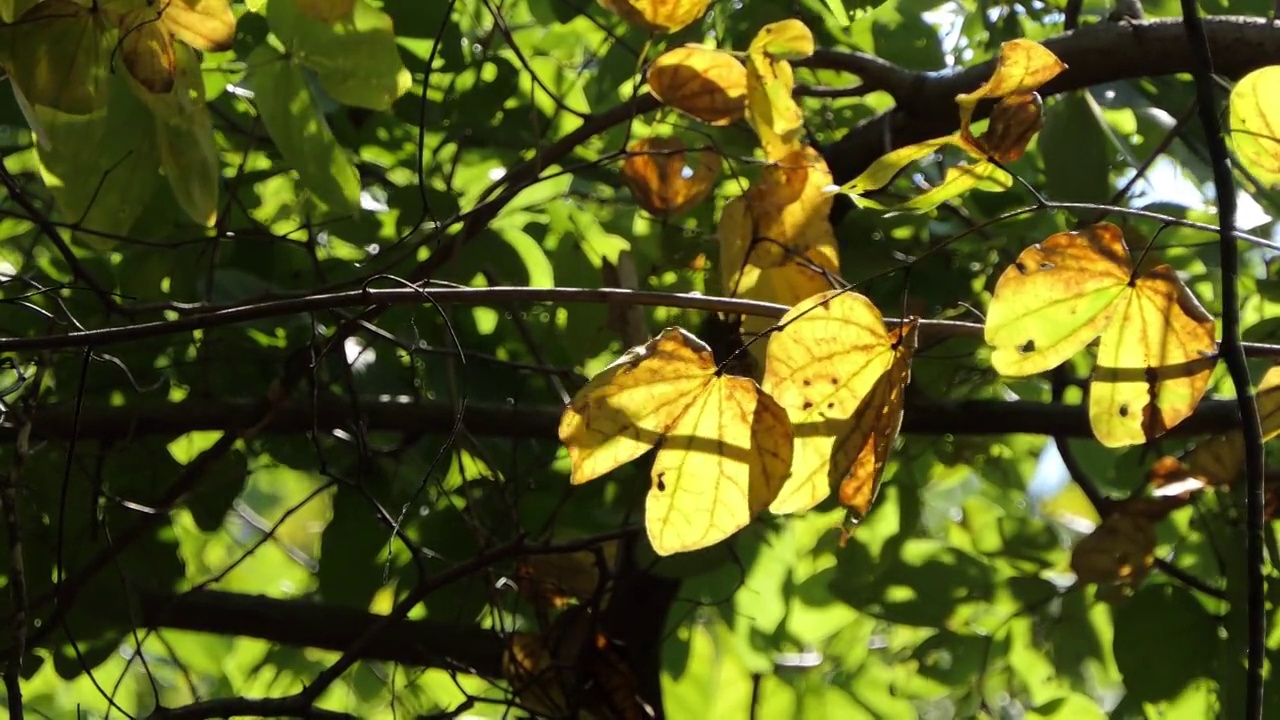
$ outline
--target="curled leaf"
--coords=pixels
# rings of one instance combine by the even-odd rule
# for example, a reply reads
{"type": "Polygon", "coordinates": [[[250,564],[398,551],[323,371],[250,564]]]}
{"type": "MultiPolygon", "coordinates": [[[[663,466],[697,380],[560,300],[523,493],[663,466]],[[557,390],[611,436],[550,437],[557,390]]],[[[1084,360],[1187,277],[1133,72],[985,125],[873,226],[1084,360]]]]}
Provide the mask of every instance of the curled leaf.
{"type": "Polygon", "coordinates": [[[754,240],[759,247],[753,250],[752,261],[763,268],[776,267],[784,263],[789,254],[802,254],[812,247],[835,243],[834,230],[828,218],[835,198],[828,189],[833,183],[831,172],[822,156],[811,147],[805,146],[792,152],[777,162],[765,167],[756,182],[746,194],[746,203],[751,212],[754,240]]]}
{"type": "Polygon", "coordinates": [[[1006,96],[993,109],[987,131],[979,138],[974,138],[966,127],[964,133],[965,139],[982,153],[1002,163],[1012,162],[1022,157],[1030,140],[1043,126],[1043,102],[1037,92],[1006,96]]]}
{"type": "Polygon", "coordinates": [[[748,54],[747,69],[747,85],[746,118],[760,139],[767,160],[778,161],[799,148],[804,119],[800,108],[793,98],[794,76],[790,63],[784,60],[774,60],[760,53],[748,54]]]}
{"type": "Polygon", "coordinates": [[[1280,186],[1280,65],[1272,65],[1253,71],[1237,82],[1230,96],[1230,136],[1237,156],[1242,166],[1258,177],[1261,182],[1273,186],[1280,186]]]}
{"type": "Polygon", "coordinates": [[[211,52],[218,52],[231,49],[234,38],[236,21],[228,0],[157,0],[162,25],[178,39],[199,50],[211,52]]]}
{"type": "Polygon", "coordinates": [[[992,99],[1034,92],[1068,67],[1054,53],[1035,41],[1019,38],[1002,44],[996,67],[991,78],[979,88],[969,93],[957,95],[956,101],[960,109],[960,124],[962,133],[967,133],[976,106],[983,99],[992,99]]]}
{"type": "Polygon", "coordinates": [[[144,7],[136,9],[122,16],[120,22],[120,52],[124,63],[131,76],[143,87],[153,93],[163,94],[173,90],[177,61],[172,35],[159,24],[159,17],[153,9],[144,7]]]}
{"type": "Polygon", "coordinates": [[[914,346],[914,324],[905,334],[888,332],[878,309],[865,296],[844,291],[827,291],[797,304],[782,319],[768,346],[763,388],[786,409],[797,437],[790,475],[769,511],[779,514],[800,512],[814,507],[838,487],[842,504],[849,508],[855,521],[865,515],[877,493],[884,462],[902,421],[902,389],[909,380],[909,365],[914,346]]]}
{"type": "Polygon", "coordinates": [[[741,62],[728,53],[697,45],[687,45],[669,51],[658,57],[650,66],[646,77],[652,92],[664,104],[714,126],[726,125],[742,117],[745,110],[747,90],[747,71],[741,62]]]}
{"type": "Polygon", "coordinates": [[[776,60],[797,60],[807,58],[814,54],[815,46],[813,34],[803,22],[793,18],[765,25],[754,37],[749,47],[749,54],[762,54],[776,60]]]}
{"type": "Polygon", "coordinates": [[[641,206],[655,216],[667,218],[682,214],[701,202],[710,194],[719,173],[719,163],[716,154],[705,150],[689,153],[682,141],[673,137],[663,138],[648,138],[630,144],[627,148],[628,156],[622,167],[622,177],[641,206]]]}
{"type": "Polygon", "coordinates": [[[633,25],[652,32],[672,33],[685,27],[703,16],[713,0],[598,0],[600,5],[633,25]]]}

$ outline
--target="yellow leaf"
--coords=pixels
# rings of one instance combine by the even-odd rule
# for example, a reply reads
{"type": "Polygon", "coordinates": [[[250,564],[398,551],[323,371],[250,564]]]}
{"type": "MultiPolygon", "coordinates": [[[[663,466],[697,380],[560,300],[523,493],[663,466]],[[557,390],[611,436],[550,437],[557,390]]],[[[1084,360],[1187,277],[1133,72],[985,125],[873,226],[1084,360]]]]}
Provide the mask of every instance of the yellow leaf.
{"type": "Polygon", "coordinates": [[[790,64],[784,60],[773,60],[762,54],[749,54],[747,65],[747,81],[746,118],[760,139],[766,160],[778,161],[799,147],[804,118],[792,95],[794,88],[794,76],[790,64]]]}
{"type": "Polygon", "coordinates": [[[791,473],[769,511],[782,515],[811,509],[829,495],[833,487],[839,487],[842,503],[862,515],[874,500],[883,463],[900,426],[902,410],[902,389],[909,379],[909,364],[914,345],[913,325],[905,341],[897,343],[886,329],[880,311],[864,296],[843,291],[827,291],[795,305],[779,322],[781,328],[769,341],[763,387],[786,410],[794,428],[796,441],[791,473]]]}
{"type": "Polygon", "coordinates": [[[696,338],[678,328],[670,328],[646,344],[631,349],[588,382],[574,397],[562,416],[559,428],[559,439],[567,446],[571,463],[573,484],[585,483],[639,457],[655,445],[700,392],[709,384],[715,371],[710,351],[696,338]]]}
{"type": "Polygon", "coordinates": [[[643,139],[627,146],[628,156],[622,167],[623,178],[640,206],[655,216],[667,218],[682,214],[704,200],[710,193],[719,174],[718,155],[709,151],[688,152],[683,142],[675,137],[643,139]]]}
{"type": "Polygon", "coordinates": [[[985,324],[985,340],[993,348],[992,365],[999,374],[1009,376],[1025,376],[1047,371],[1068,360],[1102,333],[1130,278],[1130,256],[1122,235],[1116,226],[1104,223],[1080,230],[1054,234],[1044,241],[1025,249],[997,281],[985,324]]]}
{"type": "Polygon", "coordinates": [[[860,175],[840,188],[842,192],[856,196],[884,187],[904,168],[911,163],[928,156],[951,144],[962,145],[959,133],[899,148],[878,158],[860,175]]]}
{"type": "Polygon", "coordinates": [[[791,464],[792,432],[785,412],[749,378],[718,375],[709,347],[680,328],[669,328],[654,340],[629,352],[580,390],[562,416],[560,438],[569,448],[573,484],[584,483],[642,454],[649,447],[662,443],[652,468],[652,483],[646,503],[646,527],[653,550],[662,556],[706,547],[725,539],[745,526],[774,499],[791,464]]]}
{"type": "Polygon", "coordinates": [[[159,0],[158,6],[163,26],[178,39],[201,51],[218,52],[231,49],[234,38],[236,21],[228,0],[159,0]]]}
{"type": "Polygon", "coordinates": [[[1056,55],[1039,43],[1026,39],[1016,39],[1002,44],[994,73],[986,83],[973,92],[957,95],[956,100],[960,108],[960,124],[963,132],[967,132],[976,105],[982,100],[1034,92],[1068,67],[1056,55]]]}
{"type": "Polygon", "coordinates": [[[1152,440],[1189,416],[1203,395],[1215,360],[1214,323],[1167,264],[1134,278],[1129,252],[1119,227],[1102,222],[1082,230],[1059,233],[1025,250],[997,282],[986,322],[985,339],[993,348],[992,365],[1002,375],[1021,376],[1047,371],[1069,359],[1101,334],[1102,340],[1090,388],[1090,419],[1095,436],[1109,448],[1152,440]]]}
{"type": "MultiPolygon", "coordinates": [[[[769,253],[772,243],[754,242],[755,234],[745,195],[732,201],[725,207],[719,228],[720,260],[724,293],[729,296],[780,304],[788,307],[833,287],[832,278],[838,278],[840,271],[838,248],[833,233],[820,232],[806,239],[810,244],[801,252],[788,253],[781,264],[775,264],[776,256],[769,253]]],[[[747,316],[742,319],[741,330],[749,336],[755,336],[773,325],[773,320],[757,316],[747,316]]],[[[767,344],[762,341],[751,344],[751,352],[761,362],[767,344]]]]}
{"type": "Polygon", "coordinates": [[[912,319],[905,325],[892,331],[889,336],[894,349],[894,359],[889,369],[876,383],[872,390],[859,406],[855,423],[866,436],[852,467],[839,486],[839,501],[847,510],[841,542],[843,544],[850,534],[867,514],[878,493],[880,482],[888,456],[899,434],[905,409],[905,390],[910,381],[910,365],[917,343],[916,333],[918,321],[912,319]]]}
{"type": "Polygon", "coordinates": [[[805,146],[792,152],[777,162],[765,167],[756,182],[746,194],[746,202],[751,214],[754,239],[759,246],[752,255],[752,261],[763,268],[776,267],[786,261],[789,249],[792,253],[802,253],[811,247],[835,243],[834,231],[829,219],[834,197],[827,189],[834,183],[831,172],[821,155],[811,147],[805,146]]]}
{"type": "Polygon", "coordinates": [[[1213,318],[1201,306],[1168,265],[1162,265],[1137,279],[1133,287],[1125,290],[1103,336],[1089,391],[1089,413],[1094,434],[1104,446],[1119,447],[1143,443],[1164,434],[1191,414],[1203,396],[1216,361],[1213,318]]]}
{"type": "Polygon", "coordinates": [[[162,94],[170,92],[174,85],[177,61],[172,37],[158,22],[159,17],[153,9],[143,7],[124,14],[120,21],[121,42],[120,51],[124,63],[130,74],[141,86],[154,93],[162,94]]]}
{"type": "Polygon", "coordinates": [[[295,0],[299,9],[304,15],[331,25],[344,18],[350,17],[353,12],[356,0],[295,0]]]}
{"type": "Polygon", "coordinates": [[[1080,541],[1072,551],[1071,566],[1080,582],[1115,585],[1125,588],[1134,588],[1145,578],[1153,564],[1156,535],[1152,520],[1139,514],[1116,513],[1109,516],[1091,533],[1080,541]]]}
{"type": "Polygon", "coordinates": [[[725,375],[713,377],[671,427],[652,467],[652,485],[646,502],[646,525],[651,544],[659,556],[705,548],[729,537],[751,522],[755,515],[767,508],[777,495],[791,466],[793,436],[786,412],[751,379],[725,375]]]}
{"type": "Polygon", "coordinates": [[[646,30],[654,32],[671,33],[681,29],[703,16],[713,0],[598,0],[599,4],[630,23],[646,30]]]}
{"type": "Polygon", "coordinates": [[[1272,186],[1280,186],[1280,66],[1274,65],[1258,69],[1248,74],[1237,83],[1230,96],[1230,127],[1232,143],[1241,165],[1255,175],[1262,183],[1272,186]]]}
{"type": "MultiPolygon", "coordinates": [[[[1243,471],[1244,457],[1244,442],[1242,433],[1238,430],[1222,435],[1216,436],[1198,444],[1184,457],[1183,461],[1192,475],[1202,479],[1209,484],[1225,486],[1232,484],[1243,471]]],[[[1272,366],[1263,377],[1256,391],[1256,400],[1265,443],[1280,434],[1280,366],[1272,366]]]]}
{"type": "Polygon", "coordinates": [[[752,40],[748,52],[752,54],[763,54],[778,60],[796,60],[811,57],[815,49],[814,38],[809,28],[798,19],[787,19],[764,26],[752,40]]]}
{"type": "Polygon", "coordinates": [[[106,107],[107,85],[111,48],[115,45],[115,33],[109,33],[103,13],[96,7],[88,8],[70,0],[46,0],[23,13],[16,23],[0,28],[0,41],[7,51],[6,70],[30,105],[47,107],[71,115],[89,115],[106,107]]]}
{"type": "Polygon", "coordinates": [[[1043,102],[1037,92],[1007,96],[998,102],[992,112],[986,132],[979,138],[974,138],[967,127],[962,133],[966,140],[973,144],[980,154],[991,157],[1002,163],[1012,162],[1022,157],[1030,140],[1043,126],[1043,102]]]}
{"type": "MultiPolygon", "coordinates": [[[[984,161],[974,164],[961,164],[948,168],[942,182],[925,192],[899,205],[885,208],[898,211],[926,212],[970,190],[980,190],[998,192],[1009,189],[1014,181],[1010,174],[992,163],[984,161]]],[[[854,199],[861,204],[868,204],[867,199],[854,199]]]]}
{"type": "Polygon", "coordinates": [[[747,69],[729,53],[697,45],[687,45],[669,51],[658,57],[649,68],[647,78],[652,94],[665,104],[714,126],[726,125],[742,117],[745,109],[747,88],[747,69]]]}

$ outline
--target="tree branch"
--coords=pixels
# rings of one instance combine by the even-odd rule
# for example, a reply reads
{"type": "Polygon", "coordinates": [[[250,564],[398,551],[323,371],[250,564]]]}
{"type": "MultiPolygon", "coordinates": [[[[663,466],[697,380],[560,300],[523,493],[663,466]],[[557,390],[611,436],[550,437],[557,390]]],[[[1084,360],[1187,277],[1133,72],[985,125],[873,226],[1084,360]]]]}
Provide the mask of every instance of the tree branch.
{"type": "MultiPolygon", "coordinates": [[[[919,402],[907,405],[902,433],[916,435],[995,435],[1021,433],[1084,438],[1093,437],[1085,406],[1027,401],[961,400],[919,402]]],[[[182,403],[144,402],[118,407],[86,405],[80,414],[78,434],[82,440],[123,440],[145,435],[177,435],[195,430],[215,430],[239,426],[260,416],[261,408],[253,399],[210,399],[182,403]]],[[[359,399],[360,421],[367,431],[395,431],[449,434],[457,421],[456,408],[449,402],[426,402],[381,396],[359,399]]],[[[469,402],[462,419],[469,432],[477,436],[555,440],[561,411],[559,407],[513,407],[469,402]]],[[[322,399],[314,404],[303,398],[279,410],[259,434],[287,434],[350,427],[357,421],[349,398],[322,399]]],[[[1222,433],[1240,428],[1238,408],[1234,400],[1204,400],[1192,416],[1167,433],[1169,438],[1222,433]]],[[[31,440],[66,441],[76,432],[72,408],[68,404],[39,407],[32,415],[31,440]]],[[[0,442],[12,442],[20,431],[13,420],[0,421],[0,442]]]]}
{"type": "MultiPolygon", "coordinates": [[[[345,652],[375,624],[386,618],[354,608],[299,600],[288,600],[212,590],[197,590],[177,595],[144,592],[138,599],[139,625],[151,628],[166,628],[256,638],[286,645],[317,648],[345,652]]],[[[390,631],[374,634],[360,652],[361,659],[394,662],[412,666],[456,669],[489,678],[502,678],[502,660],[505,644],[500,635],[473,625],[455,625],[429,620],[402,620],[394,622],[390,631]]]]}
{"type": "MultiPolygon", "coordinates": [[[[845,136],[823,150],[836,182],[842,184],[856,177],[880,156],[896,148],[949,134],[959,128],[955,95],[978,88],[993,72],[994,60],[955,72],[889,72],[873,66],[860,54],[823,51],[809,66],[868,73],[899,101],[896,107],[853,126],[845,136]]],[[[1123,23],[1099,23],[1044,41],[1044,45],[1066,63],[1069,68],[1039,91],[1042,97],[1121,80],[1189,72],[1197,66],[1180,18],[1123,23]]],[[[1261,17],[1219,16],[1203,20],[1214,63],[1215,74],[1236,79],[1253,70],[1269,64],[1280,64],[1280,29],[1261,17]]],[[[975,120],[982,117],[981,106],[975,120]]]]}

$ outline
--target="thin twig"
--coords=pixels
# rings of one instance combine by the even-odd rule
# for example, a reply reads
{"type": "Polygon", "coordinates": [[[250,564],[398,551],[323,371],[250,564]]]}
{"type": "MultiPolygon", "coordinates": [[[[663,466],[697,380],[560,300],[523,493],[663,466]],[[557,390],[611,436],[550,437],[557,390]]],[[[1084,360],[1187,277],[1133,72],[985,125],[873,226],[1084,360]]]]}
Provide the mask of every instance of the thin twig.
{"type": "Polygon", "coordinates": [[[1212,166],[1219,223],[1219,243],[1222,279],[1222,340],[1220,353],[1226,364],[1237,395],[1244,439],[1247,510],[1246,538],[1247,586],[1247,623],[1246,718],[1260,720],[1263,716],[1266,615],[1265,610],[1265,517],[1263,433],[1241,336],[1239,277],[1239,250],[1235,231],[1237,206],[1236,193],[1227,147],[1217,112],[1213,81],[1213,62],[1205,29],[1196,0],[1181,0],[1185,31],[1194,61],[1193,73],[1198,107],[1212,166]]]}
{"type": "MultiPolygon", "coordinates": [[[[789,310],[785,306],[757,301],[701,295],[606,288],[563,288],[497,287],[468,288],[419,286],[406,288],[371,288],[235,306],[214,312],[167,321],[159,321],[109,328],[27,338],[0,338],[0,352],[78,347],[93,347],[279,316],[356,306],[384,306],[394,304],[421,303],[427,298],[440,304],[495,305],[512,302],[547,303],[560,305],[574,303],[606,303],[667,307],[777,318],[789,310]]],[[[924,320],[921,324],[926,331],[949,336],[981,334],[981,326],[955,321],[924,320]]]]}

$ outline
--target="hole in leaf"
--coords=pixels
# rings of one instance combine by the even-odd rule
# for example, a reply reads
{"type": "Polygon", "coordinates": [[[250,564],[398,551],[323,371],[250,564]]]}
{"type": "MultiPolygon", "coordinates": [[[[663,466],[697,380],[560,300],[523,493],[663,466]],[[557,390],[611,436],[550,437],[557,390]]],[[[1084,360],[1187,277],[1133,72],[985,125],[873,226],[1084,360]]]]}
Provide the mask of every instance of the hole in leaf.
{"type": "Polygon", "coordinates": [[[1046,261],[1042,261],[1039,266],[1042,271],[1053,269],[1056,265],[1054,263],[1046,261]]]}
{"type": "Polygon", "coordinates": [[[1119,408],[1119,415],[1122,417],[1127,417],[1129,413],[1129,408],[1127,404],[1121,404],[1119,408]]]}
{"type": "Polygon", "coordinates": [[[1013,266],[1022,274],[1026,275],[1026,269],[1024,265],[1019,261],[1015,261],[1013,266]]]}
{"type": "Polygon", "coordinates": [[[1030,339],[1018,348],[1019,352],[1024,354],[1034,352],[1036,348],[1034,339],[1030,339]]]}
{"type": "Polygon", "coordinates": [[[813,403],[808,401],[807,401],[803,403],[802,409],[807,411],[813,407],[813,403]]]}
{"type": "Polygon", "coordinates": [[[659,492],[664,492],[666,488],[664,478],[665,473],[659,473],[656,479],[656,486],[659,492]]]}

